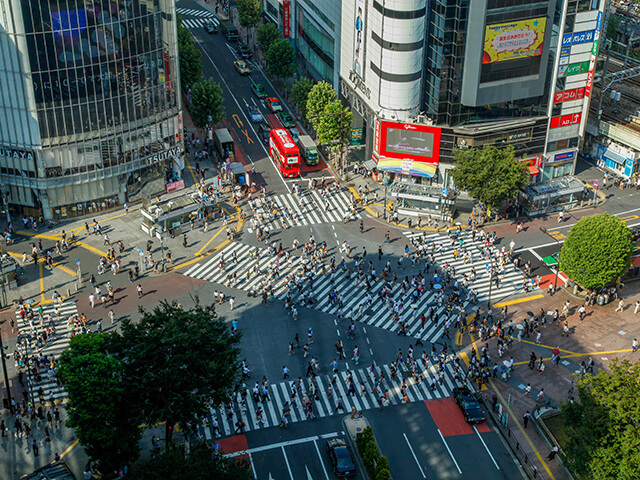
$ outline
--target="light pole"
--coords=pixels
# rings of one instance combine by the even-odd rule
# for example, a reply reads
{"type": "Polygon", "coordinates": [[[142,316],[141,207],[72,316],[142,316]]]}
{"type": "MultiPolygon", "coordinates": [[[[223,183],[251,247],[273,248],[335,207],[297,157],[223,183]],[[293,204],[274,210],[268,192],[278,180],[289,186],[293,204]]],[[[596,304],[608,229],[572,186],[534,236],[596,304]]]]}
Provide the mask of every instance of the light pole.
{"type": "Polygon", "coordinates": [[[13,412],[12,399],[7,370],[6,363],[5,352],[5,348],[3,342],[1,328],[0,331],[0,353],[2,356],[2,365],[5,385],[7,398],[7,407],[12,414],[13,412]]]}
{"type": "Polygon", "coordinates": [[[488,298],[487,302],[489,311],[491,308],[491,297],[493,281],[494,273],[495,271],[493,259],[491,253],[490,249],[485,249],[486,252],[488,256],[490,263],[490,269],[489,273],[490,285],[488,294],[488,298]]]}
{"type": "MultiPolygon", "coordinates": [[[[553,293],[555,293],[557,287],[557,283],[559,271],[559,260],[558,258],[558,262],[555,266],[555,273],[554,284],[553,293]]],[[[539,230],[546,235],[553,239],[556,244],[561,245],[559,241],[554,237],[548,233],[548,231],[546,227],[540,227],[539,230]]]]}

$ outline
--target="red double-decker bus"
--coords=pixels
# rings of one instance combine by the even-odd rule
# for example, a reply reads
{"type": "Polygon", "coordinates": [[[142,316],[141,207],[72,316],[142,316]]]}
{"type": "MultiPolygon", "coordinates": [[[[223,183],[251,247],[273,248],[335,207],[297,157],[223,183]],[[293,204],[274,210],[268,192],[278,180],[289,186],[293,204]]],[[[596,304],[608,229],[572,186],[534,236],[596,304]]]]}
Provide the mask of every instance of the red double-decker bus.
{"type": "Polygon", "coordinates": [[[286,129],[272,129],[270,134],[269,149],[270,156],[278,166],[282,175],[289,178],[298,177],[300,174],[300,155],[299,150],[286,129]]]}

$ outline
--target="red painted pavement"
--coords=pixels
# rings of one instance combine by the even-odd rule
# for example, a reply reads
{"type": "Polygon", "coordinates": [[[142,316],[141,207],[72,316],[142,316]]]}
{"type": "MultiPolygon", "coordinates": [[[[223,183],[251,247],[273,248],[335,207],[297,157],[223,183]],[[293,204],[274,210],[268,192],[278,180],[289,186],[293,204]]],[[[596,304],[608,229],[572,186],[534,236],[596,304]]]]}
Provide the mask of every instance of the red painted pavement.
{"type": "MultiPolygon", "coordinates": [[[[463,414],[455,402],[454,398],[446,398],[435,400],[427,400],[425,403],[437,427],[444,437],[474,433],[472,427],[465,422],[463,414]]],[[[483,433],[491,431],[486,422],[476,426],[479,432],[483,433]]]]}
{"type": "MultiPolygon", "coordinates": [[[[548,288],[550,284],[553,285],[557,276],[554,274],[549,274],[541,277],[540,288],[544,289],[548,288]]],[[[557,287],[562,286],[565,282],[565,281],[561,275],[558,275],[557,282],[557,287]]],[[[562,272],[559,273],[562,274],[562,272]]]]}
{"type": "Polygon", "coordinates": [[[244,451],[248,449],[248,444],[245,435],[242,434],[220,439],[215,442],[215,443],[220,445],[220,451],[224,454],[230,454],[241,451],[244,451]]]}

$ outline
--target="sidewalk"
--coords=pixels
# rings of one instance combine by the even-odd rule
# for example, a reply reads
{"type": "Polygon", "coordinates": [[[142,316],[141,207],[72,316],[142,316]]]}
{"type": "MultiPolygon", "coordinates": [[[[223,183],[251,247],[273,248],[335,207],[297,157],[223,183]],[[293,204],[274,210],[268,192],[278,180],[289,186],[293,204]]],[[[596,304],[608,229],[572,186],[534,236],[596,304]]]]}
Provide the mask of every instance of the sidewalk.
{"type": "Polygon", "coordinates": [[[536,406],[536,394],[544,388],[545,399],[557,406],[572,396],[577,396],[575,375],[580,374],[580,362],[588,363],[591,357],[594,362],[594,375],[602,369],[607,369],[614,358],[636,360],[631,353],[631,341],[640,335],[640,314],[633,315],[633,305],[640,296],[640,282],[633,282],[626,285],[622,292],[626,307],[623,312],[614,312],[617,301],[604,306],[587,307],[587,314],[584,321],[580,321],[577,311],[581,304],[562,290],[551,297],[545,293],[541,299],[539,295],[494,305],[493,316],[497,319],[500,315],[500,308],[506,304],[508,309],[507,319],[502,323],[508,327],[509,320],[514,321],[515,333],[524,319],[537,315],[542,310],[547,313],[547,325],[540,328],[542,336],[538,345],[535,334],[518,341],[514,332],[514,345],[500,358],[497,351],[497,341],[494,337],[485,342],[465,333],[463,353],[468,355],[471,348],[476,348],[479,356],[482,347],[487,346],[492,364],[501,364],[512,356],[514,361],[513,373],[506,382],[499,378],[492,379],[481,391],[487,405],[492,405],[494,393],[504,409],[509,405],[508,425],[515,440],[537,468],[541,478],[558,479],[568,479],[557,458],[547,462],[546,457],[551,447],[537,431],[532,420],[525,430],[523,426],[523,416],[527,410],[533,414],[536,406]],[[568,318],[570,332],[568,337],[562,337],[562,324],[552,324],[550,313],[557,308],[561,311],[563,303],[568,300],[571,305],[568,318]],[[542,357],[546,368],[541,375],[538,370],[538,362],[532,369],[528,366],[532,351],[538,359],[542,357]],[[557,347],[561,352],[561,359],[555,368],[551,360],[551,350],[557,347]],[[532,396],[524,395],[527,384],[532,386],[532,396]]]}

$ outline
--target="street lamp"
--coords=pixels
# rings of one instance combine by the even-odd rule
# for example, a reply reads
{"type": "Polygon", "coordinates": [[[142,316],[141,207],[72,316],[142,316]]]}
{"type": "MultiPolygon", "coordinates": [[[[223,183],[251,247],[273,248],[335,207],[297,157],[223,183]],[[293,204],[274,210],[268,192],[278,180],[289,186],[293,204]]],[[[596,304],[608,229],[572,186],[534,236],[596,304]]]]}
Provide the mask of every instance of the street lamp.
{"type": "Polygon", "coordinates": [[[489,288],[487,304],[488,304],[488,310],[492,309],[491,308],[491,297],[493,281],[494,274],[495,270],[493,258],[491,254],[491,252],[487,247],[485,250],[486,254],[487,253],[490,263],[490,269],[489,274],[490,284],[489,288]]]}
{"type": "Polygon", "coordinates": [[[12,399],[7,370],[5,354],[5,348],[3,342],[1,328],[0,331],[0,353],[2,356],[2,365],[7,398],[7,407],[12,414],[13,412],[12,399]]]}
{"type": "MultiPolygon", "coordinates": [[[[559,271],[559,260],[558,258],[558,262],[555,266],[555,275],[553,293],[555,293],[557,287],[557,283],[559,271]]],[[[561,245],[559,241],[556,238],[549,234],[547,228],[543,226],[539,228],[540,231],[554,240],[554,242],[558,244],[559,246],[561,245]]]]}

